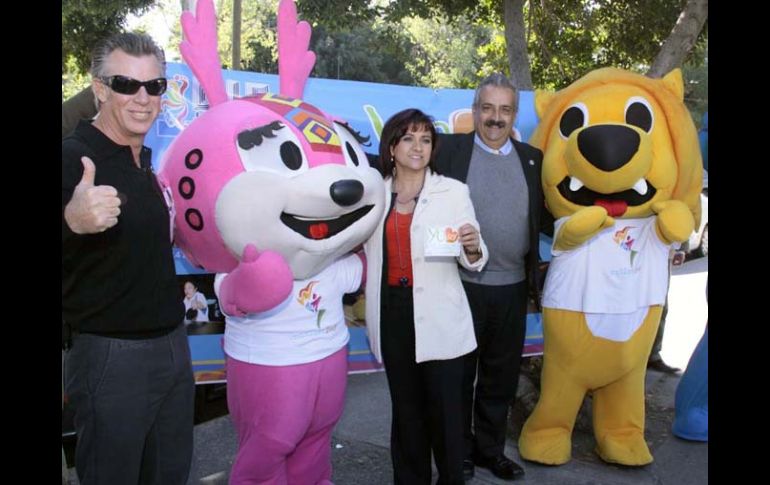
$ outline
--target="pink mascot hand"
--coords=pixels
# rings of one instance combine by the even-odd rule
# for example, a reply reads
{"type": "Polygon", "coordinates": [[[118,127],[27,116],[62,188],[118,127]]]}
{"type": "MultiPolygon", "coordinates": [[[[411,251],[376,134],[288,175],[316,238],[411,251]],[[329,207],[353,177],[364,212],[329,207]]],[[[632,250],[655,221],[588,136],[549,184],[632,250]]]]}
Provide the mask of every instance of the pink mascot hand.
{"type": "Polygon", "coordinates": [[[281,254],[273,251],[264,251],[260,253],[253,244],[248,244],[244,250],[242,259],[238,266],[223,279],[220,290],[220,297],[225,313],[231,316],[243,316],[247,314],[264,312],[275,307],[285,300],[292,291],[293,283],[293,275],[287,263],[281,254]]]}

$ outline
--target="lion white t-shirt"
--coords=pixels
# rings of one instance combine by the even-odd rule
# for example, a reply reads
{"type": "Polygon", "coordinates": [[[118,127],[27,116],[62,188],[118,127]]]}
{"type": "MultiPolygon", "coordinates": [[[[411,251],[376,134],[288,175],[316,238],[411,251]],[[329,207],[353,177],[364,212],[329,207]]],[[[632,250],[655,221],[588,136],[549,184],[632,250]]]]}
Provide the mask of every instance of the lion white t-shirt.
{"type": "MultiPolygon", "coordinates": [[[[224,348],[226,354],[240,361],[264,365],[290,365],[314,362],[333,354],[348,343],[349,334],[345,320],[342,300],[343,294],[355,292],[362,285],[363,265],[359,256],[352,254],[336,261],[313,277],[305,280],[295,280],[291,294],[283,303],[270,311],[238,317],[226,316],[224,348]]],[[[215,289],[218,293],[220,284],[225,275],[219,273],[215,280],[215,289]]]]}
{"type": "MultiPolygon", "coordinates": [[[[668,288],[668,257],[671,246],[665,244],[658,238],[655,228],[656,217],[635,219],[616,219],[615,226],[603,230],[582,245],[572,250],[563,251],[552,249],[553,257],[549,267],[543,292],[543,307],[583,312],[594,335],[618,341],[628,340],[643,321],[649,306],[664,304],[668,288]]],[[[561,218],[554,223],[556,235],[567,218],[561,218]]]]}

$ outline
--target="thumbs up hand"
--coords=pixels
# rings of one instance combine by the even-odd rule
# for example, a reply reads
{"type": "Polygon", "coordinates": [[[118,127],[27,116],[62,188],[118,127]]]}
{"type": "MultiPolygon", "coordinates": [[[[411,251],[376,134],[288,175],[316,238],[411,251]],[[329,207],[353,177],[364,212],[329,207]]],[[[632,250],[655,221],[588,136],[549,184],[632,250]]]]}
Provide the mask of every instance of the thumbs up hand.
{"type": "Polygon", "coordinates": [[[94,182],[96,169],[92,160],[84,155],[81,159],[84,170],[80,182],[75,186],[71,200],[66,206],[64,212],[65,221],[73,232],[77,234],[92,234],[102,232],[117,224],[121,203],[116,189],[108,185],[95,186],[94,182]]]}

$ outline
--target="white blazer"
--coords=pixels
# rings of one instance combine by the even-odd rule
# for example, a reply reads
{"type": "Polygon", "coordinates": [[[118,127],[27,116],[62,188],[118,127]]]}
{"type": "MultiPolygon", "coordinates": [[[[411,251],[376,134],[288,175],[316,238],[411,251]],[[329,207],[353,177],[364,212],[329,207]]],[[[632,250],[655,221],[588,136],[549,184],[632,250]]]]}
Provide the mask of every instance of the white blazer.
{"type": "MultiPolygon", "coordinates": [[[[456,228],[468,222],[479,229],[467,186],[463,183],[431,172],[426,168],[425,182],[414,211],[410,233],[413,276],[413,288],[416,362],[452,359],[469,353],[477,347],[469,304],[459,276],[458,262],[470,270],[481,271],[488,259],[486,245],[480,237],[481,258],[472,264],[463,251],[459,257],[424,257],[424,238],[428,227],[450,225],[456,228]]],[[[380,335],[380,305],[383,271],[383,234],[385,221],[390,211],[386,211],[370,239],[364,244],[367,260],[366,301],[366,323],[371,349],[378,361],[382,362],[380,335]]],[[[386,190],[386,207],[391,208],[392,177],[385,180],[386,190]]]]}

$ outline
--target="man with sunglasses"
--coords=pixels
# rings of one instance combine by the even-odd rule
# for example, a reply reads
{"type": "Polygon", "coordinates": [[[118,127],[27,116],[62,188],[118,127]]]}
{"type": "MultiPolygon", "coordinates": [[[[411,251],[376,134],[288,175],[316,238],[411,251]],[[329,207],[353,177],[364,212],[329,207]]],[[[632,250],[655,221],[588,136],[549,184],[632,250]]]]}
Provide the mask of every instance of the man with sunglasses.
{"type": "Polygon", "coordinates": [[[62,140],[62,290],[63,318],[72,334],[65,363],[66,394],[74,410],[77,436],[76,467],[81,484],[186,484],[192,458],[194,384],[186,332],[183,324],[184,310],[176,279],[171,245],[173,212],[151,169],[151,150],[143,145],[144,138],[160,111],[161,97],[166,88],[164,53],[148,35],[128,33],[111,37],[95,48],[91,70],[98,113],[93,121],[81,120],[73,134],[62,140]]]}

